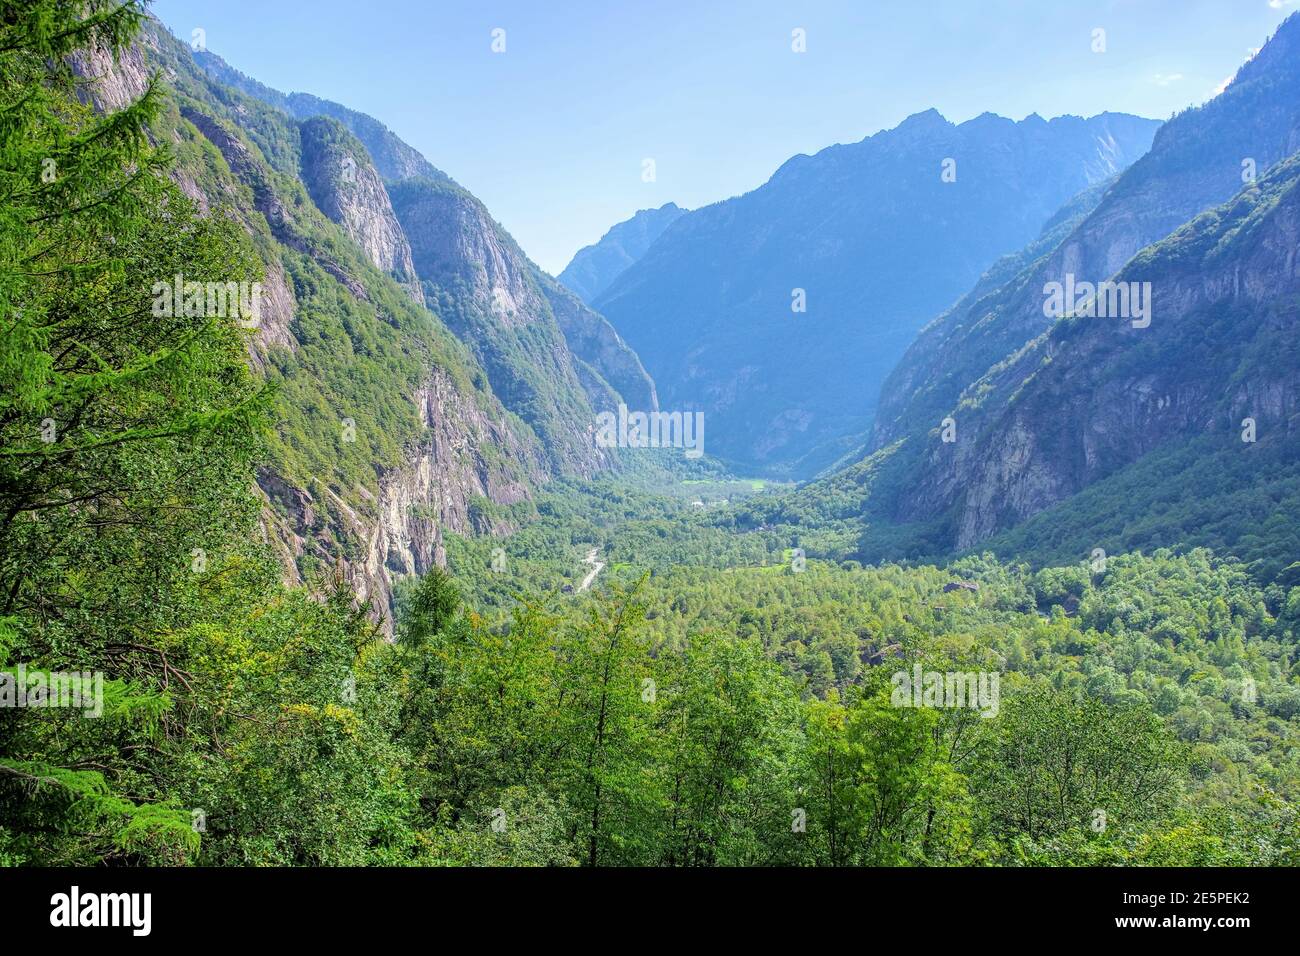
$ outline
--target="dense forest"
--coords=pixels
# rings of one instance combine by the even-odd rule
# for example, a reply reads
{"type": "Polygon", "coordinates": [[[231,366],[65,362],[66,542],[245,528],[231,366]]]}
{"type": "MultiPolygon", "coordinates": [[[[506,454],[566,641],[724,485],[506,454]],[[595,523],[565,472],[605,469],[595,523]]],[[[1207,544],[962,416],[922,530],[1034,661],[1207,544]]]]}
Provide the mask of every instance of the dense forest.
{"type": "MultiPolygon", "coordinates": [[[[418,425],[376,383],[413,376],[410,342],[364,308],[327,303],[338,320],[276,366],[250,370],[247,328],[235,318],[154,306],[158,281],[261,281],[256,232],[195,202],[170,176],[176,152],[149,131],[171,104],[159,80],[142,99],[105,114],[83,101],[67,57],[78,49],[124,47],[141,27],[137,6],[89,0],[78,18],[59,0],[0,5],[0,669],[104,674],[102,717],[52,708],[0,708],[0,865],[545,865],[549,866],[914,865],[1295,865],[1300,862],[1300,575],[1275,538],[1255,549],[1218,517],[1170,514],[1159,529],[1116,519],[1114,553],[1071,554],[1048,536],[930,563],[865,563],[861,525],[845,518],[859,475],[800,496],[740,481],[706,464],[670,469],[630,455],[617,477],[560,480],[514,505],[474,501],[474,525],[510,533],[446,535],[447,566],[401,582],[394,611],[360,599],[338,568],[305,561],[303,584],[291,585],[268,538],[254,475],[271,455],[322,481],[352,479],[365,455],[390,458],[418,425]],[[360,389],[386,445],[337,454],[310,408],[335,390],[360,389]],[[920,685],[899,693],[911,675],[978,675],[979,707],[938,705],[920,685]],[[342,347],[369,358],[313,392],[304,374],[342,347]],[[1166,532],[1182,523],[1202,529],[1187,540],[1166,532]]],[[[1103,523],[1123,489],[1099,487],[1075,519],[1103,523]]],[[[456,353],[430,325],[424,348],[456,353]]],[[[313,286],[317,268],[304,254],[298,285],[313,286]]],[[[420,314],[395,297],[382,305],[415,321],[420,314]]],[[[1231,480],[1207,466],[1196,481],[1231,480]]],[[[1284,473],[1277,502],[1295,499],[1284,473]]]]}

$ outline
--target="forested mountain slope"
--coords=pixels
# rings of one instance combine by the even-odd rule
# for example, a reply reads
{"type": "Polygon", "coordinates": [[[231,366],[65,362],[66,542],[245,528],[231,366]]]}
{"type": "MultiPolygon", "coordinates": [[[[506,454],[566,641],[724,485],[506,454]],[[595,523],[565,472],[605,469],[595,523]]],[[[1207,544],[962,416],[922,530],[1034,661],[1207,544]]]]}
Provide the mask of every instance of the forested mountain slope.
{"type": "Polygon", "coordinates": [[[289,580],[300,580],[341,561],[349,580],[386,612],[392,575],[425,571],[439,561],[443,529],[472,530],[477,500],[518,501],[551,472],[537,437],[499,403],[471,354],[422,303],[409,252],[382,182],[358,142],[332,119],[300,122],[272,107],[210,80],[194,63],[189,50],[153,22],[118,62],[92,54],[80,60],[100,108],[119,106],[140,93],[150,70],[160,69],[172,90],[153,135],[173,147],[179,160],[172,175],[209,215],[235,218],[252,237],[265,273],[262,314],[250,346],[254,367],[278,390],[277,426],[258,480],[268,502],[265,523],[268,536],[282,551],[289,580]]]}
{"type": "MultiPolygon", "coordinates": [[[[556,473],[591,475],[613,463],[611,451],[597,447],[593,437],[595,413],[613,408],[612,390],[599,371],[572,352],[544,291],[542,275],[475,197],[453,183],[424,179],[410,179],[390,184],[394,208],[412,245],[415,266],[431,306],[471,350],[486,371],[494,391],[537,432],[556,473]]],[[[652,388],[641,372],[640,391],[647,395],[652,388]]],[[[637,367],[634,356],[629,356],[624,370],[637,367]]],[[[586,355],[600,361],[600,354],[589,350],[586,355]]],[[[592,323],[604,323],[597,315],[592,323]]]]}
{"type": "Polygon", "coordinates": [[[597,448],[590,434],[596,413],[623,401],[654,408],[654,387],[637,359],[607,323],[534,267],[479,203],[373,119],[311,96],[282,96],[231,69],[211,54],[189,49],[154,21],[117,62],[93,53],[80,58],[100,109],[119,107],[141,93],[151,70],[160,68],[175,93],[156,137],[175,144],[180,159],[173,177],[212,214],[234,215],[254,237],[265,268],[265,306],[250,360],[279,390],[283,413],[259,482],[268,499],[267,532],[282,548],[288,576],[295,581],[342,560],[348,577],[387,611],[393,575],[424,572],[441,560],[442,531],[495,530],[477,501],[512,504],[553,475],[590,475],[617,464],[617,451],[597,448]],[[442,196],[447,204],[422,210],[415,197],[442,196]]]}
{"type": "Polygon", "coordinates": [[[952,532],[957,548],[969,547],[1115,473],[1165,445],[1206,437],[1201,453],[1219,461],[1239,456],[1258,459],[1240,475],[1253,483],[1279,477],[1269,460],[1300,461],[1300,157],[1292,157],[1226,204],[1202,215],[1164,241],[1144,250],[1115,275],[1115,281],[1151,283],[1150,325],[1142,328],[1123,318],[1072,317],[1063,320],[972,385],[956,410],[957,440],[928,450],[922,479],[903,500],[902,517],[913,518],[952,510],[952,532]]]}
{"type": "Polygon", "coordinates": [[[533,263],[479,201],[374,118],[309,94],[282,94],[242,74],[208,51],[194,57],[207,74],[303,120],[324,116],[341,122],[364,144],[390,189],[411,246],[416,250],[416,267],[434,308],[480,359],[497,394],[538,433],[555,470],[567,474],[591,474],[612,464],[612,455],[595,447],[587,431],[598,411],[610,410],[619,394],[635,408],[656,408],[654,385],[638,358],[601,315],[582,305],[581,309],[555,290],[555,281],[533,263]]]}

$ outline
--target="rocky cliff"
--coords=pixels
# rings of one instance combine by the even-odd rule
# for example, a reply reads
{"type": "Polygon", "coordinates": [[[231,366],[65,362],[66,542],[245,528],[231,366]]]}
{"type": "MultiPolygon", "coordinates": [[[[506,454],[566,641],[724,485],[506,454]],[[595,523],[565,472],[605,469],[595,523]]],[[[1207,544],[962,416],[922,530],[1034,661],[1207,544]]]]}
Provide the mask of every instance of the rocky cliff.
{"type": "Polygon", "coordinates": [[[613,465],[614,455],[593,442],[595,413],[572,354],[535,277],[532,265],[476,198],[454,184],[417,179],[392,184],[394,206],[405,233],[411,239],[415,268],[422,280],[429,302],[474,354],[487,373],[494,392],[533,429],[543,443],[552,468],[558,473],[590,476],[613,465]]]}
{"type": "Polygon", "coordinates": [[[973,380],[1046,329],[1052,320],[1043,314],[1043,287],[1071,275],[1076,282],[1096,282],[1114,274],[1144,247],[1163,238],[1197,214],[1230,198],[1249,176],[1261,176],[1271,166],[1300,148],[1300,22],[1292,18],[1237,75],[1226,91],[1203,106],[1178,115],[1158,130],[1149,153],[1121,175],[1083,218],[1072,222],[1064,235],[1050,230],[1018,260],[1019,271],[1000,277],[1001,285],[986,283],[933,324],[910,347],[882,388],[871,448],[882,448],[919,426],[931,428],[973,380]]]}
{"type": "MultiPolygon", "coordinates": [[[[261,321],[250,341],[250,362],[280,389],[279,421],[257,481],[268,503],[262,519],[268,542],[282,555],[288,581],[307,580],[334,567],[383,615],[390,610],[393,581],[442,562],[442,534],[502,531],[477,503],[485,500],[505,507],[525,500],[554,472],[535,435],[502,405],[473,356],[422,302],[411,253],[376,165],[355,137],[332,118],[303,120],[214,79],[197,66],[190,50],[153,22],[140,42],[120,58],[84,56],[78,69],[96,80],[94,98],[101,107],[118,106],[139,96],[156,70],[172,90],[165,113],[152,135],[176,147],[179,185],[209,214],[234,217],[246,227],[264,265],[261,321]]],[[[402,154],[390,147],[387,161],[402,154]]]]}
{"type": "Polygon", "coordinates": [[[363,250],[374,265],[400,282],[420,305],[424,304],[423,292],[413,265],[410,246],[394,212],[382,179],[362,145],[338,121],[323,117],[316,117],[300,123],[301,151],[301,176],[316,206],[334,222],[363,250]]]}
{"type": "MultiPolygon", "coordinates": [[[[595,448],[591,429],[596,413],[622,401],[654,408],[654,385],[638,358],[601,315],[575,302],[529,259],[481,203],[374,118],[306,93],[283,94],[240,73],[212,53],[200,53],[195,58],[209,77],[300,119],[307,130],[325,118],[342,125],[363,145],[395,206],[401,229],[412,250],[412,261],[422,294],[483,366],[497,396],[537,437],[546,450],[548,469],[557,474],[590,476],[617,464],[617,451],[595,448]]],[[[368,244],[382,247],[391,231],[385,226],[368,244]]]]}
{"type": "Polygon", "coordinates": [[[1071,496],[1170,443],[1209,436],[1217,453],[1249,455],[1270,444],[1283,443],[1295,453],[1300,435],[1300,155],[1280,164],[1265,178],[1133,258],[1113,279],[1119,283],[1151,283],[1150,326],[1123,318],[1079,316],[1063,320],[969,388],[970,400],[955,413],[957,441],[946,444],[932,435],[925,468],[901,510],[903,518],[917,520],[951,509],[955,546],[967,548],[1071,496]]]}
{"type": "Polygon", "coordinates": [[[505,505],[527,500],[544,474],[534,450],[518,440],[505,421],[495,421],[463,393],[445,372],[435,369],[414,396],[425,433],[398,467],[379,478],[373,488],[359,488],[359,507],[326,486],[318,491],[320,497],[266,467],[259,472],[259,483],[270,505],[262,520],[270,541],[280,550],[287,568],[298,569],[306,558],[338,559],[339,542],[352,543],[357,557],[344,563],[344,575],[359,595],[385,611],[391,606],[393,581],[403,576],[426,573],[433,565],[445,566],[444,531],[465,535],[504,532],[510,528],[484,522],[473,506],[478,498],[505,505]]]}

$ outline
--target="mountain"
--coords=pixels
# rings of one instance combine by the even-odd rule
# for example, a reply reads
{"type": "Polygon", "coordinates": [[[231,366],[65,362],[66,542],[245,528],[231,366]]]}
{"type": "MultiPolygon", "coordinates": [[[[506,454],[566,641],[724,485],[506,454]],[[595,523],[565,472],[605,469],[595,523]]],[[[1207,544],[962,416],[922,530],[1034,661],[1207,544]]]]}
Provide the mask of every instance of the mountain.
{"type": "Polygon", "coordinates": [[[1039,236],[1022,249],[999,259],[959,301],[924,327],[882,384],[869,449],[877,450],[919,428],[927,430],[953,406],[964,387],[1018,343],[1017,333],[992,319],[1007,300],[1024,291],[1033,280],[1040,261],[1057,250],[1094,211],[1118,177],[1112,177],[1091,186],[1073,198],[1047,222],[1039,236]]]}
{"type": "Polygon", "coordinates": [[[957,126],[931,110],[860,142],[790,159],[765,185],[747,194],[683,215],[593,302],[642,357],[667,408],[703,410],[709,420],[710,450],[744,472],[809,475],[851,450],[871,423],[878,387],[925,321],[960,297],[998,257],[1024,247],[1069,197],[1125,168],[1147,150],[1158,123],[1122,114],[1013,121],[986,114],[957,126]]]}
{"type": "Polygon", "coordinates": [[[1219,97],[1168,122],[1149,153],[1096,198],[1083,195],[1038,241],[991,272],[964,300],[926,329],[889,380],[870,456],[797,494],[786,510],[858,521],[860,557],[936,555],[985,547],[1035,560],[1079,560],[1093,552],[1204,544],[1251,562],[1266,581],[1292,561],[1300,540],[1282,516],[1300,506],[1300,384],[1296,373],[1297,249],[1300,232],[1300,17],[1292,16],[1219,97]],[[1093,298],[1082,296],[1062,319],[1049,316],[1053,283],[1114,282],[1093,298]],[[1116,313],[1120,288],[1146,306],[1116,313]]]}
{"type": "Polygon", "coordinates": [[[655,385],[636,354],[622,339],[607,320],[556,279],[536,268],[534,275],[569,346],[577,360],[578,373],[588,378],[594,374],[600,380],[588,387],[593,403],[608,409],[614,397],[598,398],[602,382],[610,387],[633,409],[656,410],[659,406],[655,385]]]}
{"type": "Polygon", "coordinates": [[[640,400],[654,391],[638,362],[602,317],[575,305],[532,265],[475,199],[372,118],[310,96],[279,94],[232,70],[212,55],[193,51],[152,20],[140,39],[120,56],[82,54],[77,65],[99,109],[117,109],[139,97],[156,69],[170,88],[164,113],[151,134],[176,152],[175,180],[207,215],[233,218],[249,235],[265,270],[259,322],[247,345],[250,365],[277,389],[276,427],[256,479],[265,502],[261,523],[291,582],[312,581],[336,565],[357,593],[386,614],[396,579],[444,563],[443,533],[491,533],[511,527],[511,511],[554,476],[589,476],[617,465],[616,451],[594,447],[594,400],[609,408],[623,397],[603,376],[605,370],[640,400]],[[412,209],[410,183],[444,193],[446,220],[412,209]],[[574,354],[550,306],[554,299],[583,355],[574,354]]]}
{"type": "Polygon", "coordinates": [[[639,210],[630,218],[611,227],[597,243],[581,248],[558,277],[560,282],[587,303],[591,302],[621,274],[643,256],[650,247],[671,224],[688,211],[671,202],[656,209],[639,210]]]}
{"type": "Polygon", "coordinates": [[[607,451],[596,446],[591,434],[595,416],[594,405],[606,405],[608,386],[598,382],[585,384],[538,280],[537,271],[506,232],[495,223],[481,202],[454,183],[417,178],[391,184],[394,207],[412,246],[415,264],[431,306],[469,347],[488,374],[494,392],[539,434],[556,471],[589,476],[611,464],[607,451]]]}
{"type": "MultiPolygon", "coordinates": [[[[1210,496],[1254,486],[1265,510],[1258,525],[1241,514],[1240,529],[1266,535],[1282,477],[1294,485],[1300,451],[1300,159],[1299,154],[1278,165],[1268,176],[1138,255],[1115,276],[1115,281],[1151,283],[1151,325],[1084,316],[1066,318],[971,387],[988,396],[985,405],[958,413],[958,428],[968,430],[971,439],[930,449],[922,477],[907,500],[905,518],[948,511],[957,548],[968,548],[1146,459],[1197,442],[1197,466],[1214,462],[1222,483],[1210,496]]],[[[1148,523],[1166,516],[1189,484],[1176,474],[1170,486],[1129,488],[1122,512],[1142,514],[1148,523]]],[[[1097,540],[1104,530],[1094,523],[1088,547],[1117,547],[1123,541],[1097,540]]],[[[1294,486],[1286,499],[1296,502],[1294,486]]]]}
{"type": "Polygon", "coordinates": [[[1052,320],[1043,314],[1043,285],[1072,274],[1077,282],[1096,282],[1112,275],[1142,248],[1166,236],[1199,213],[1228,199],[1241,187],[1247,163],[1259,174],[1300,147],[1300,50],[1295,49],[1295,25],[1290,19],[1253,59],[1244,65],[1226,91],[1202,107],[1182,112],[1158,130],[1150,151],[1121,176],[1082,221],[1074,223],[1066,235],[1050,235],[1021,254],[1021,269],[998,283],[987,283],[933,323],[914,342],[882,386],[871,448],[883,448],[917,426],[932,427],[957,401],[961,391],[993,365],[1048,328],[1052,320]]]}
{"type": "Polygon", "coordinates": [[[341,124],[365,147],[387,187],[402,230],[412,249],[417,291],[466,344],[483,367],[495,393],[538,436],[553,473],[591,476],[614,465],[616,453],[596,447],[591,433],[596,414],[616,407],[620,400],[645,409],[657,408],[654,385],[638,358],[602,316],[561,294],[553,279],[532,263],[481,202],[374,118],[309,94],[284,94],[243,75],[214,54],[203,52],[194,56],[207,75],[303,121],[304,128],[325,118],[341,124]]]}
{"type": "Polygon", "coordinates": [[[426,303],[414,268],[411,249],[394,212],[381,178],[364,147],[338,121],[318,116],[300,124],[302,178],[316,206],[330,219],[341,226],[351,239],[360,246],[374,265],[400,282],[420,306],[426,303]]]}
{"type": "Polygon", "coordinates": [[[287,113],[299,121],[323,115],[336,120],[352,131],[364,145],[380,174],[387,180],[419,177],[449,181],[449,177],[375,118],[310,94],[298,92],[286,94],[269,87],[233,68],[219,56],[206,50],[192,52],[195,62],[222,87],[236,90],[287,113]]]}

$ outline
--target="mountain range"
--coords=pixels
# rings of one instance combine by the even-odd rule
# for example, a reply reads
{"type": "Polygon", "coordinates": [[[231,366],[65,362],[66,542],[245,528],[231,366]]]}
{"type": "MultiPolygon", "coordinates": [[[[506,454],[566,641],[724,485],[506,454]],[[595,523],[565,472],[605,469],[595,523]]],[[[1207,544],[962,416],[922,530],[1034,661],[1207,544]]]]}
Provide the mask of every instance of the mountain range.
{"type": "MultiPolygon", "coordinates": [[[[190,50],[155,22],[125,58],[83,58],[103,109],[128,103],[161,67],[174,102],[156,136],[176,144],[178,183],[212,213],[236,217],[254,238],[266,270],[267,306],[249,361],[281,394],[281,422],[258,481],[266,501],[264,528],[295,582],[337,563],[363,594],[390,605],[394,580],[440,564],[443,532],[494,533],[515,527],[513,510],[554,477],[590,478],[619,469],[622,455],[593,441],[595,415],[619,406],[705,413],[709,454],[738,472],[821,479],[736,517],[737,522],[802,527],[823,519],[859,529],[847,556],[874,559],[946,554],[1007,541],[1025,521],[1037,520],[1039,552],[1057,557],[1083,546],[1067,503],[1163,455],[1174,461],[1193,445],[1218,462],[1236,419],[1253,419],[1259,436],[1245,454],[1286,457],[1293,431],[1294,384],[1285,371],[1292,259],[1285,255],[1292,203],[1287,157],[1300,149],[1300,76],[1294,16],[1216,99],[1165,124],[1122,114],[1013,121],[987,114],[957,125],[930,110],[860,142],[790,159],[759,190],[691,212],[671,204],[638,213],[577,254],[558,280],[541,271],[475,197],[374,118],[304,93],[280,93],[240,73],[211,52],[190,50]],[[1044,291],[1052,282],[1093,283],[1112,277],[1152,288],[1150,328],[1044,314],[1044,291]]],[[[1112,548],[1143,541],[1112,527],[1112,548]]]]}
{"type": "Polygon", "coordinates": [[[1090,553],[1204,544],[1243,558],[1268,580],[1292,562],[1297,543],[1285,514],[1300,503],[1295,327],[1297,308],[1296,152],[1300,149],[1300,19],[1292,15],[1216,99],[1176,116],[1159,130],[1149,153],[1116,178],[1074,198],[1032,244],[995,264],[960,301],[925,328],[884,383],[868,455],[795,493],[779,512],[804,527],[826,520],[847,520],[860,530],[852,553],[866,560],[945,555],[983,548],[1036,561],[1085,559],[1090,553]],[[1145,318],[1110,311],[1110,292],[1086,295],[1061,317],[1047,307],[1054,287],[1104,282],[1148,297],[1145,318]]]}
{"type": "MultiPolygon", "coordinates": [[[[275,91],[165,31],[140,0],[26,0],[0,16],[0,257],[0,596],[0,868],[242,866],[551,866],[1282,867],[1300,856],[1300,56],[1298,12],[1210,100],[1160,122],[1125,115],[950,121],[931,110],[859,142],[792,159],[754,192],[688,212],[670,203],[613,226],[557,279],[538,268],[477,197],[375,118],[313,96],[275,91]]],[[[632,78],[645,78],[647,20],[634,40],[598,23],[632,78]]],[[[544,118],[549,130],[618,165],[618,149],[544,118]]],[[[1000,24],[1037,57],[1042,28],[1015,18],[1000,24]]],[[[651,74],[692,63],[690,54],[646,57],[651,74]]],[[[929,21],[901,36],[911,51],[935,39],[929,21]]],[[[320,42],[274,53],[318,59],[320,42]]],[[[387,19],[384,52],[410,18],[387,19]]],[[[623,66],[596,74],[615,95],[623,66]]]]}
{"type": "Polygon", "coordinates": [[[807,478],[853,450],[870,426],[880,385],[924,323],[959,297],[998,257],[1023,247],[1071,196],[1125,168],[1147,150],[1159,123],[1122,114],[1013,121],[989,114],[955,125],[931,109],[861,141],[790,159],[764,185],[750,193],[684,214],[592,301],[636,351],[654,378],[665,408],[704,411],[712,429],[711,452],[742,473],[807,478]]]}

